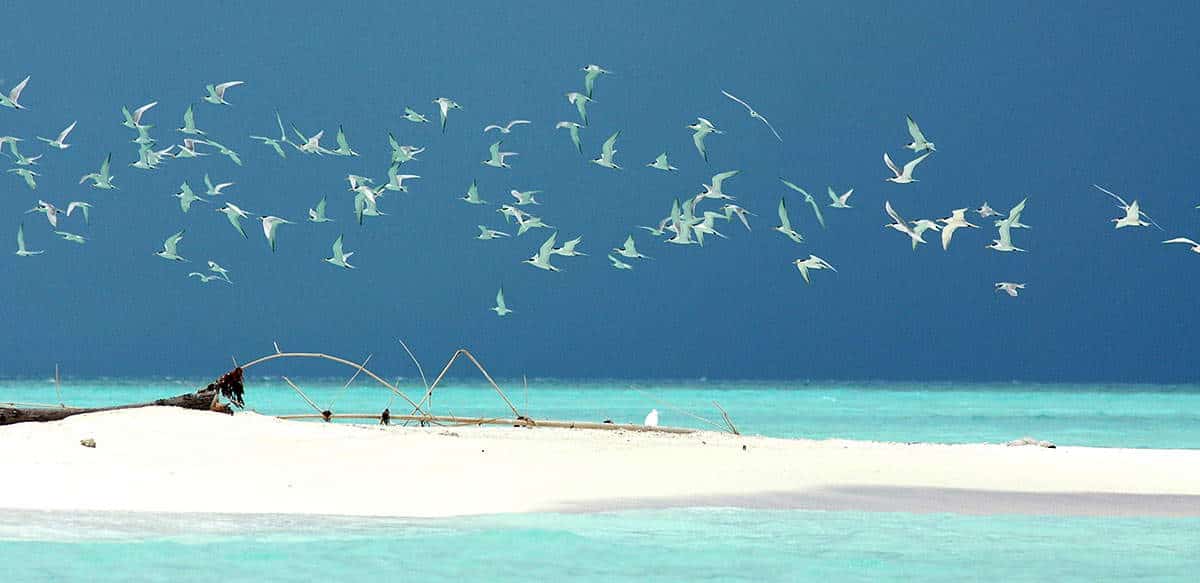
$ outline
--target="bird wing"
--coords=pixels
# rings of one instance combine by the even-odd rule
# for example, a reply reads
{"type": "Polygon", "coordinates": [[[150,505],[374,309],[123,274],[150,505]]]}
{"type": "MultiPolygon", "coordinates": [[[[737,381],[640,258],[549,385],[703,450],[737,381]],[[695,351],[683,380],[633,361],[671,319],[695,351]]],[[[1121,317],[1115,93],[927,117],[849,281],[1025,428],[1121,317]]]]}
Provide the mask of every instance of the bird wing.
{"type": "Polygon", "coordinates": [[[1103,192],[1109,195],[1118,201],[1123,208],[1129,206],[1127,202],[1122,198],[1118,195],[1098,185],[1093,184],[1094,187],[1103,192]]]}
{"type": "Polygon", "coordinates": [[[1165,244],[1181,243],[1188,244],[1194,246],[1198,245],[1196,242],[1188,238],[1183,237],[1179,237],[1168,240],[1162,242],[1165,244]]]}
{"type": "Polygon", "coordinates": [[[920,144],[927,143],[927,140],[914,120],[910,116],[906,116],[906,119],[908,130],[914,142],[920,144]]]}
{"type": "Polygon", "coordinates": [[[11,90],[9,96],[10,101],[15,102],[19,100],[19,96],[26,86],[30,78],[28,75],[25,79],[24,79],[11,90]]]}
{"type": "Polygon", "coordinates": [[[898,214],[890,204],[890,201],[885,201],[885,209],[888,215],[897,223],[907,228],[908,223],[898,214]]]}
{"type": "Polygon", "coordinates": [[[67,137],[71,132],[76,127],[77,121],[73,121],[70,125],[65,128],[59,135],[57,141],[60,143],[64,142],[67,137]]]}
{"type": "Polygon", "coordinates": [[[496,297],[496,303],[498,308],[502,309],[506,309],[506,303],[505,303],[503,287],[498,290],[496,297]]]}
{"type": "Polygon", "coordinates": [[[754,111],[747,103],[726,91],[722,90],[721,92],[727,97],[741,105],[749,111],[752,112],[754,111]]]}
{"type": "Polygon", "coordinates": [[[164,251],[168,254],[175,255],[179,243],[182,239],[185,231],[181,230],[164,241],[164,251]]]}
{"type": "Polygon", "coordinates": [[[704,138],[708,132],[703,130],[697,130],[693,135],[693,141],[698,151],[706,162],[707,160],[707,156],[704,143],[704,138]]]}
{"type": "Polygon", "coordinates": [[[1013,207],[1009,212],[1007,220],[1010,224],[1014,223],[1019,222],[1020,216],[1024,209],[1027,201],[1027,198],[1022,200],[1019,204],[1013,207]]]}
{"type": "Polygon", "coordinates": [[[926,153],[910,161],[904,165],[903,171],[902,175],[907,176],[911,178],[912,173],[916,166],[920,163],[927,157],[931,154],[926,153]]]}
{"type": "Polygon", "coordinates": [[[159,102],[155,101],[137,108],[133,113],[133,117],[135,125],[140,124],[140,120],[144,113],[158,104],[159,102]]]}
{"type": "Polygon", "coordinates": [[[343,130],[340,125],[336,137],[336,141],[339,145],[339,149],[347,150],[351,149],[348,143],[345,135],[343,130]]]}
{"type": "Polygon", "coordinates": [[[531,124],[532,122],[528,120],[517,119],[510,121],[505,128],[511,130],[515,125],[531,124]]]}
{"type": "Polygon", "coordinates": [[[781,198],[778,208],[778,213],[781,224],[780,228],[786,231],[792,230],[785,203],[785,199],[781,198]]]}
{"type": "Polygon", "coordinates": [[[26,248],[23,229],[23,224],[21,224],[18,229],[17,238],[18,250],[22,251],[26,248]]]}
{"type": "Polygon", "coordinates": [[[489,151],[492,159],[494,160],[500,158],[499,154],[502,140],[494,143],[489,147],[489,151]]]}
{"type": "Polygon", "coordinates": [[[194,112],[192,106],[188,105],[190,106],[185,110],[183,117],[184,121],[184,127],[189,129],[194,128],[194,112]]]}
{"type": "Polygon", "coordinates": [[[896,177],[900,176],[900,171],[894,163],[887,152],[884,152],[883,159],[887,167],[893,172],[896,177]]]}
{"type": "Polygon", "coordinates": [[[228,89],[239,85],[244,84],[244,81],[230,81],[228,82],[222,83],[215,86],[214,89],[218,97],[223,98],[224,93],[228,89]]]}
{"type": "Polygon", "coordinates": [[[324,196],[317,204],[315,209],[319,216],[324,216],[326,209],[327,202],[324,196]]]}
{"type": "Polygon", "coordinates": [[[611,160],[616,151],[615,147],[615,143],[621,132],[619,129],[618,131],[611,135],[602,145],[601,157],[608,160],[611,160]]]}
{"type": "Polygon", "coordinates": [[[740,173],[740,170],[732,170],[714,175],[712,178],[712,186],[715,191],[720,192],[724,181],[733,177],[740,173]]]}
{"type": "Polygon", "coordinates": [[[332,245],[333,258],[339,258],[343,257],[343,236],[339,235],[332,245]]]}
{"type": "Polygon", "coordinates": [[[554,232],[539,248],[538,257],[540,262],[548,262],[556,241],[557,232],[554,232]]]}

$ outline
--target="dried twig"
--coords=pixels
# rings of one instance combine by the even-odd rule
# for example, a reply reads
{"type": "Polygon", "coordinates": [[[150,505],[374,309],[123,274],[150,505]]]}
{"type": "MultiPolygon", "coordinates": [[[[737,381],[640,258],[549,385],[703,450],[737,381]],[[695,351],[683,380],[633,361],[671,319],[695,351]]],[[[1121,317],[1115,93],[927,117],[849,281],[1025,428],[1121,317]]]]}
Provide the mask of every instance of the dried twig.
{"type": "Polygon", "coordinates": [[[320,414],[323,410],[318,406],[297,386],[286,376],[282,376],[283,380],[308,404],[320,414]]]}
{"type": "Polygon", "coordinates": [[[732,421],[730,417],[726,411],[714,400],[713,404],[721,413],[725,422],[728,424],[729,429],[733,434],[737,435],[741,435],[732,421]]]}
{"type": "MultiPolygon", "coordinates": [[[[327,360],[353,367],[360,368],[359,364],[342,358],[322,353],[288,352],[277,352],[251,361],[242,366],[242,370],[273,360],[281,358],[315,358],[327,360]]],[[[362,367],[362,372],[414,407],[415,412],[424,412],[418,404],[397,388],[368,369],[362,367]]]]}

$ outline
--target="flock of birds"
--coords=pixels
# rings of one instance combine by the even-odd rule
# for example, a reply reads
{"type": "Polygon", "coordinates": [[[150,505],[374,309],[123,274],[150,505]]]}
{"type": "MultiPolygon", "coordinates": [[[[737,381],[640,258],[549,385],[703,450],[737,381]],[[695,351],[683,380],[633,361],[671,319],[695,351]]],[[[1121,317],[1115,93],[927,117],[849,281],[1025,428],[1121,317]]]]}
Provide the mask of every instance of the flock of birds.
{"type": "MultiPolygon", "coordinates": [[[[695,196],[674,200],[669,211],[655,224],[637,227],[671,245],[704,245],[706,237],[727,238],[717,227],[736,220],[748,231],[753,213],[733,202],[737,199],[725,191],[726,183],[740,174],[739,169],[716,173],[695,196]]],[[[957,230],[982,228],[968,221],[969,211],[984,220],[993,217],[997,235],[986,248],[999,252],[1025,252],[1014,244],[1013,231],[1030,227],[1021,222],[1028,198],[1001,214],[985,202],[976,209],[957,208],[944,218],[907,220],[886,200],[887,227],[905,235],[913,250],[926,243],[925,233],[939,232],[942,249],[947,251],[957,230]]],[[[128,165],[143,171],[155,170],[168,160],[220,155],[241,166],[241,155],[197,127],[194,107],[185,110],[178,143],[159,149],[144,118],[158,104],[157,100],[132,110],[123,107],[124,126],[136,132],[137,160],[128,165]]],[[[390,192],[408,192],[408,183],[422,177],[403,172],[426,148],[402,144],[389,132],[391,158],[385,181],[351,174],[346,177],[357,223],[385,216],[378,204],[390,192]]],[[[278,136],[248,136],[286,159],[289,152],[320,156],[358,157],[341,126],[335,136],[336,148],[323,146],[324,130],[308,135],[292,123],[290,135],[279,113],[275,113],[278,136]]],[[[566,130],[576,152],[583,153],[582,131],[588,127],[588,110],[597,80],[611,72],[595,64],[584,66],[584,88],[564,94],[569,104],[575,106],[579,121],[558,121],[555,130],[566,130]]],[[[886,151],[882,161],[892,175],[884,180],[899,185],[916,183],[915,170],[937,150],[910,116],[906,126],[911,139],[905,146],[915,157],[899,167],[886,151]]],[[[512,202],[497,207],[506,224],[516,223],[516,237],[535,229],[556,229],[528,209],[540,205],[538,190],[511,191],[512,202]]],[[[554,230],[524,263],[544,271],[559,272],[558,259],[584,256],[581,236],[559,242],[559,233],[554,230]]],[[[59,224],[78,210],[84,223],[90,223],[91,201],[68,201],[64,210],[43,199],[27,212],[44,214],[54,234],[69,242],[83,245],[89,240],[59,224]]],[[[20,151],[23,138],[0,135],[0,153],[14,161],[8,172],[22,178],[29,189],[36,189],[39,161],[46,153],[28,157],[20,151]]],[[[821,228],[825,227],[823,206],[837,213],[851,208],[852,188],[840,193],[827,187],[828,202],[825,206],[801,186],[780,177],[783,187],[802,196],[821,228]]],[[[522,119],[484,126],[483,134],[499,134],[482,165],[499,169],[511,168],[508,160],[519,153],[504,150],[504,137],[533,122],[522,119]]],[[[205,173],[203,195],[183,181],[175,195],[184,214],[196,203],[207,204],[236,184],[213,180],[205,173]]],[[[1094,186],[1116,200],[1123,216],[1112,219],[1117,229],[1159,227],[1138,205],[1098,185],[1094,186]]],[[[606,255],[612,269],[633,270],[637,261],[651,259],[640,251],[632,232],[606,255]]],[[[699,157],[707,164],[706,138],[726,133],[708,119],[699,116],[688,128],[699,157]]],[[[117,190],[110,152],[97,171],[82,176],[78,182],[102,190],[117,190]]],[[[616,130],[603,143],[592,164],[619,172],[617,141],[622,133],[616,130]]],[[[786,197],[781,197],[777,209],[779,224],[773,229],[798,245],[806,241],[790,219],[786,197]]],[[[242,224],[252,214],[228,199],[217,210],[243,238],[249,238],[242,224]]],[[[826,259],[812,254],[792,261],[805,282],[810,284],[812,271],[837,271],[826,259]]],[[[258,215],[262,233],[272,252],[276,249],[279,229],[294,222],[278,216],[258,215]]],[[[209,259],[207,272],[192,271],[187,274],[202,283],[233,283],[228,269],[209,259]]],[[[179,251],[186,231],[182,229],[166,238],[156,256],[174,262],[188,261],[179,251]]],[[[233,81],[207,86],[203,101],[214,106],[228,106],[227,93],[245,82],[233,81]]],[[[342,235],[338,235],[325,262],[342,269],[353,269],[342,235]]],[[[28,76],[5,95],[0,95],[0,106],[18,110],[27,109],[20,99],[29,81],[28,76]]],[[[782,142],[782,136],[766,118],[745,101],[724,90],[723,95],[740,106],[782,142]]],[[[463,109],[453,100],[441,96],[435,100],[442,134],[453,111],[463,109]]],[[[65,150],[76,122],[70,123],[55,138],[37,137],[49,150],[65,150]]],[[[309,223],[333,223],[326,213],[327,201],[323,196],[308,212],[309,223]]],[[[17,229],[17,257],[34,257],[46,252],[28,248],[23,222],[17,229]]],[[[491,240],[515,236],[509,231],[478,224],[477,240],[491,240]]],[[[471,205],[487,205],[474,179],[459,200],[471,205]]],[[[995,290],[1015,297],[1027,286],[1023,282],[996,281],[995,290]]],[[[665,151],[644,166],[662,172],[676,172],[665,151]]],[[[507,305],[501,285],[491,310],[501,317],[514,313],[507,305]]],[[[414,124],[431,123],[425,115],[407,106],[402,118],[414,124]]],[[[1183,237],[1164,240],[1165,244],[1188,244],[1193,252],[1200,253],[1200,243],[1183,237]]]]}

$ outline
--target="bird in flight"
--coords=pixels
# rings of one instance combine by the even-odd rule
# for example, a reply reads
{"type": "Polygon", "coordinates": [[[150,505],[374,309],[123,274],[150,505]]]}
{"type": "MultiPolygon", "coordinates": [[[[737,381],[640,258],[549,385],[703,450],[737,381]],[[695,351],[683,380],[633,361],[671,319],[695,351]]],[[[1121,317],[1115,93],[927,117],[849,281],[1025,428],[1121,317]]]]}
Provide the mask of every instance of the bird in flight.
{"type": "Polygon", "coordinates": [[[664,171],[677,171],[678,169],[670,164],[668,160],[667,153],[664,152],[657,156],[655,160],[645,165],[648,167],[664,171]]]}
{"type": "Polygon", "coordinates": [[[766,118],[759,113],[743,100],[722,89],[722,93],[727,97],[743,106],[750,114],[751,118],[760,120],[768,127],[778,140],[782,142],[782,138],[779,134],[766,118]]]}
{"type": "Polygon", "coordinates": [[[54,140],[38,136],[37,139],[47,143],[51,147],[64,150],[71,146],[64,141],[76,126],[77,122],[73,121],[70,125],[60,132],[58,136],[54,140]]]}
{"type": "Polygon", "coordinates": [[[580,135],[580,128],[583,127],[578,122],[564,121],[559,121],[554,128],[558,129],[568,129],[569,131],[570,137],[577,150],[577,152],[582,153],[582,147],[580,135]]]}
{"type": "Polygon", "coordinates": [[[164,259],[180,262],[187,261],[176,252],[179,244],[183,238],[185,230],[181,230],[165,240],[163,244],[163,250],[154,253],[164,259]]]}
{"type": "Polygon", "coordinates": [[[804,243],[804,237],[792,227],[787,211],[785,199],[781,197],[778,209],[778,214],[781,224],[773,229],[783,234],[796,243],[804,243]]]}
{"type": "Polygon", "coordinates": [[[810,254],[806,259],[796,259],[794,263],[807,284],[811,283],[809,273],[810,270],[817,270],[828,269],[836,272],[837,270],[830,264],[820,257],[810,254]]]}
{"type": "Polygon", "coordinates": [[[1139,204],[1136,199],[1131,203],[1127,203],[1123,198],[1112,192],[1104,188],[1097,185],[1092,185],[1096,188],[1109,195],[1119,203],[1118,205],[1126,214],[1122,217],[1112,219],[1111,222],[1115,223],[1115,228],[1155,226],[1158,230],[1165,231],[1144,212],[1140,210],[1139,204]]]}
{"type": "Polygon", "coordinates": [[[609,137],[602,145],[602,150],[599,157],[590,161],[593,163],[603,167],[615,170],[619,170],[622,168],[614,162],[613,159],[617,151],[615,144],[621,132],[619,129],[609,137]]]}
{"type": "Polygon", "coordinates": [[[1026,285],[1025,283],[1004,282],[998,282],[994,284],[996,292],[1002,292],[1012,297],[1018,297],[1019,291],[1025,289],[1026,285]]]}
{"type": "Polygon", "coordinates": [[[448,98],[443,97],[439,97],[432,102],[438,104],[440,116],[441,127],[441,131],[444,135],[449,111],[453,109],[462,109],[460,105],[448,98]]]}
{"type": "Polygon", "coordinates": [[[31,251],[27,249],[25,239],[24,237],[23,224],[20,224],[17,233],[17,248],[16,255],[22,257],[28,257],[43,254],[45,250],[31,251]]]}
{"type": "Polygon", "coordinates": [[[590,64],[580,69],[585,72],[585,87],[586,95],[590,98],[593,94],[593,90],[595,81],[601,74],[610,74],[612,73],[598,65],[590,64]]]}
{"type": "Polygon", "coordinates": [[[910,161],[904,165],[903,170],[899,169],[892,160],[886,151],[882,156],[886,166],[893,172],[894,176],[884,180],[899,184],[906,184],[919,181],[911,176],[916,166],[921,163],[924,159],[930,155],[928,152],[910,161]]]}
{"type": "Polygon", "coordinates": [[[718,129],[708,120],[702,117],[698,117],[696,123],[686,126],[689,129],[693,130],[693,141],[696,148],[705,162],[708,162],[707,154],[704,139],[710,134],[723,134],[724,132],[718,129]]]}
{"type": "Polygon", "coordinates": [[[507,306],[505,301],[503,285],[501,286],[495,298],[495,306],[491,308],[499,317],[503,317],[513,312],[507,306]]]}
{"type": "Polygon", "coordinates": [[[355,252],[344,252],[343,247],[343,236],[339,235],[332,245],[332,256],[323,260],[333,265],[341,267],[345,269],[353,269],[356,267],[348,263],[349,259],[355,252]]]}
{"type": "Polygon", "coordinates": [[[505,134],[511,133],[513,127],[520,125],[531,124],[532,122],[528,120],[517,119],[510,121],[505,125],[494,125],[496,124],[486,126],[483,131],[485,133],[492,130],[498,130],[500,133],[505,134]]]}
{"type": "Polygon", "coordinates": [[[231,81],[213,85],[207,85],[206,88],[208,95],[204,96],[203,100],[209,103],[218,105],[222,104],[227,105],[231,105],[225,100],[224,95],[228,89],[244,84],[244,81],[231,81]]]}
{"type": "Polygon", "coordinates": [[[917,153],[925,151],[931,152],[936,150],[934,143],[928,141],[923,134],[919,127],[911,116],[906,116],[908,130],[912,139],[905,147],[912,150],[917,153]]]}
{"type": "Polygon", "coordinates": [[[10,91],[7,96],[0,94],[0,106],[8,107],[14,109],[27,109],[18,102],[21,94],[25,88],[30,78],[28,75],[10,91]]]}

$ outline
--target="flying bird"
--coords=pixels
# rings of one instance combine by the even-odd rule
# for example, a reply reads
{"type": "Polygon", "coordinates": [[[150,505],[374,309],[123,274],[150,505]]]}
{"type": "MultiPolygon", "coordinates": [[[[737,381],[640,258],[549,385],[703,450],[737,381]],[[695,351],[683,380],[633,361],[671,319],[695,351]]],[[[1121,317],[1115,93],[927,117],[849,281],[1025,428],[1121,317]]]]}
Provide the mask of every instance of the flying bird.
{"type": "Polygon", "coordinates": [[[702,117],[698,117],[696,123],[686,126],[689,129],[693,130],[693,141],[696,148],[703,160],[707,163],[708,161],[704,139],[710,134],[723,134],[724,132],[718,129],[708,120],[702,117]]]}
{"type": "Polygon", "coordinates": [[[191,272],[188,274],[188,278],[195,277],[199,279],[200,283],[205,284],[209,283],[213,281],[225,281],[218,275],[207,275],[203,273],[199,272],[191,272]]]}
{"type": "Polygon", "coordinates": [[[45,250],[33,251],[29,251],[26,246],[25,238],[24,237],[23,224],[19,224],[17,235],[17,248],[16,255],[22,257],[26,257],[43,254],[45,250]]]}
{"type": "Polygon", "coordinates": [[[1004,282],[998,282],[994,284],[996,292],[1003,292],[1012,297],[1017,297],[1019,292],[1017,291],[1025,289],[1026,285],[1025,283],[1004,282]]]}
{"type": "Polygon", "coordinates": [[[180,192],[172,195],[180,200],[180,205],[182,212],[187,213],[190,209],[191,204],[196,201],[207,202],[192,191],[189,184],[185,181],[180,185],[180,192]]]}
{"type": "Polygon", "coordinates": [[[182,128],[177,128],[177,131],[189,135],[205,135],[205,132],[197,128],[195,122],[193,107],[190,104],[183,115],[183,120],[184,124],[182,128]]]}
{"type": "Polygon", "coordinates": [[[462,110],[461,106],[452,100],[444,97],[439,97],[432,102],[438,104],[440,116],[441,127],[441,131],[444,135],[449,111],[453,109],[457,109],[462,110]]]}
{"type": "Polygon", "coordinates": [[[37,139],[47,143],[51,147],[64,150],[71,146],[64,141],[76,126],[77,122],[74,121],[58,134],[57,138],[52,140],[50,139],[38,136],[37,139]]]}
{"type": "Polygon", "coordinates": [[[0,106],[16,109],[25,109],[27,108],[18,102],[21,94],[25,88],[30,78],[28,75],[10,91],[7,96],[0,94],[0,106]]]}
{"type": "Polygon", "coordinates": [[[402,117],[407,120],[414,123],[428,123],[429,120],[423,115],[410,108],[406,107],[405,109],[405,113],[402,117]]]}
{"type": "Polygon", "coordinates": [[[355,252],[343,252],[343,236],[339,235],[332,245],[332,256],[324,259],[325,262],[347,269],[352,269],[356,267],[348,263],[349,259],[355,252]]]}
{"type": "Polygon", "coordinates": [[[505,162],[505,157],[519,155],[514,152],[504,152],[500,151],[503,139],[492,144],[489,148],[490,155],[489,159],[483,160],[481,164],[496,168],[511,168],[511,166],[505,162]]]}
{"type": "Polygon", "coordinates": [[[1096,188],[1109,195],[1119,203],[1119,207],[1125,212],[1125,216],[1110,220],[1115,224],[1115,228],[1119,229],[1127,227],[1138,227],[1153,226],[1165,232],[1161,227],[1150,218],[1147,214],[1140,210],[1139,204],[1136,199],[1131,203],[1127,203],[1124,199],[1112,192],[1097,185],[1092,185],[1096,188]]]}
{"type": "Polygon", "coordinates": [[[580,128],[583,127],[578,122],[564,121],[559,121],[554,128],[558,129],[568,129],[570,137],[577,150],[577,152],[582,153],[582,144],[580,136],[580,128]]]}
{"type": "Polygon", "coordinates": [[[19,166],[26,166],[37,165],[37,160],[43,157],[45,154],[40,154],[32,157],[28,157],[20,153],[16,142],[9,142],[9,148],[15,160],[15,164],[19,166]]]}
{"type": "Polygon", "coordinates": [[[593,90],[595,81],[601,74],[610,74],[611,72],[602,68],[600,65],[590,64],[580,69],[585,72],[585,80],[584,78],[586,95],[590,98],[593,94],[593,90]]]}
{"type": "Polygon", "coordinates": [[[634,267],[630,264],[620,260],[610,254],[606,256],[610,261],[612,267],[618,270],[632,270],[634,267]]]}
{"type": "Polygon", "coordinates": [[[550,262],[556,239],[557,233],[554,233],[540,246],[538,252],[528,259],[522,261],[522,262],[546,271],[560,271],[560,269],[552,265],[550,262]]]}
{"type": "Polygon", "coordinates": [[[495,298],[495,306],[491,308],[499,317],[503,317],[513,312],[507,306],[505,301],[503,285],[501,286],[495,298]]]}
{"type": "Polygon", "coordinates": [[[31,190],[36,190],[37,184],[34,177],[41,176],[38,173],[27,168],[13,168],[6,171],[9,173],[13,173],[23,177],[26,183],[31,190]]]}
{"type": "Polygon", "coordinates": [[[1180,237],[1163,241],[1163,244],[1186,244],[1191,246],[1190,250],[1195,253],[1200,254],[1200,243],[1188,238],[1180,237]]]}
{"type": "Polygon", "coordinates": [[[273,216],[261,216],[260,218],[264,234],[273,253],[276,249],[276,234],[279,226],[283,224],[292,224],[291,222],[281,218],[273,216]]]}
{"type": "MultiPolygon", "coordinates": [[[[885,201],[885,210],[893,222],[884,226],[890,228],[909,236],[911,240],[914,251],[919,243],[926,243],[923,238],[923,232],[929,228],[927,223],[923,223],[924,227],[919,231],[914,228],[914,226],[900,216],[898,212],[890,205],[890,201],[885,201]]],[[[932,226],[936,229],[936,224],[932,226]]]]}
{"type": "Polygon", "coordinates": [[[778,214],[781,224],[773,229],[783,234],[796,243],[804,243],[804,238],[800,233],[794,230],[789,219],[785,201],[782,196],[778,208],[778,214]]]}
{"type": "Polygon", "coordinates": [[[630,234],[625,241],[622,247],[613,248],[612,251],[624,257],[632,259],[649,259],[649,257],[644,255],[637,250],[635,240],[630,234]]]}
{"type": "Polygon", "coordinates": [[[78,244],[84,244],[88,241],[86,238],[80,235],[64,231],[59,231],[57,230],[53,232],[64,240],[70,242],[78,244]]]}
{"type": "Polygon", "coordinates": [[[934,143],[928,141],[925,137],[916,123],[911,116],[906,116],[908,130],[912,139],[905,147],[912,150],[917,153],[925,151],[931,152],[936,150],[934,143]]]}
{"type": "Polygon", "coordinates": [[[181,230],[165,240],[163,244],[163,250],[155,253],[158,256],[164,259],[180,262],[187,261],[176,252],[179,244],[183,238],[185,230],[181,230]]]}
{"type": "Polygon", "coordinates": [[[484,240],[491,240],[504,237],[512,237],[509,233],[502,231],[490,229],[484,225],[478,225],[480,233],[475,239],[484,240]]]}
{"type": "Polygon", "coordinates": [[[92,180],[92,187],[100,189],[116,189],[112,182],[113,177],[110,173],[111,153],[105,159],[98,172],[85,175],[80,179],[79,184],[92,180]]]}
{"type": "Polygon", "coordinates": [[[993,216],[1002,216],[1002,214],[996,211],[985,201],[980,207],[974,211],[982,218],[987,218],[993,216]]]}
{"type": "Polygon", "coordinates": [[[473,180],[465,194],[460,199],[470,204],[474,204],[478,205],[487,204],[487,202],[480,198],[476,181],[473,180]]]}
{"type": "Polygon", "coordinates": [[[616,153],[615,143],[621,132],[619,129],[618,131],[614,133],[603,143],[601,152],[599,157],[591,161],[593,163],[606,168],[617,170],[622,169],[613,160],[616,153]]]}
{"type": "Polygon", "coordinates": [[[291,144],[283,125],[280,115],[276,112],[277,123],[279,128],[280,134],[278,139],[262,136],[250,136],[251,139],[257,140],[264,144],[269,145],[274,149],[279,156],[286,159],[286,153],[280,144],[291,144]]]}
{"type": "Polygon", "coordinates": [[[676,171],[679,169],[669,164],[667,153],[664,152],[657,156],[655,160],[645,165],[648,167],[664,171],[676,171]]]}
{"type": "Polygon", "coordinates": [[[528,120],[517,119],[510,121],[505,125],[494,125],[496,124],[486,126],[483,131],[485,133],[492,130],[499,130],[500,133],[505,134],[510,133],[515,126],[520,125],[531,124],[532,122],[528,120]]]}
{"type": "Polygon", "coordinates": [[[89,203],[80,201],[71,201],[67,207],[66,214],[69,218],[77,208],[81,211],[85,221],[85,224],[90,224],[90,210],[93,206],[89,203]]]}
{"type": "Polygon", "coordinates": [[[810,284],[809,270],[817,270],[828,269],[837,272],[835,268],[823,259],[817,256],[810,254],[806,259],[797,259],[793,262],[801,274],[806,284],[810,284]]]}
{"type": "Polygon", "coordinates": [[[825,222],[821,210],[814,197],[802,188],[791,182],[782,178],[778,178],[782,183],[791,189],[800,193],[804,196],[806,202],[811,206],[818,221],[821,227],[825,229],[825,222]]]}
{"type": "Polygon", "coordinates": [[[405,180],[416,179],[420,179],[420,175],[406,174],[398,174],[399,164],[392,164],[388,170],[388,181],[383,187],[385,190],[407,192],[408,188],[403,184],[405,180]]]}
{"type": "Polygon", "coordinates": [[[782,138],[769,121],[755,110],[747,103],[741,99],[722,89],[722,93],[727,97],[743,106],[749,113],[752,119],[757,119],[764,123],[768,127],[778,140],[782,142],[782,138]]]}
{"type": "Polygon", "coordinates": [[[224,214],[235,230],[245,238],[247,237],[243,227],[240,223],[240,219],[248,218],[249,213],[231,202],[226,202],[224,206],[216,211],[224,214]]]}
{"type": "Polygon", "coordinates": [[[231,81],[213,85],[207,85],[206,88],[208,95],[204,96],[203,100],[209,103],[218,105],[222,104],[227,105],[231,105],[225,100],[224,95],[228,89],[244,84],[244,81],[231,81]]]}
{"type": "Polygon", "coordinates": [[[214,273],[232,285],[232,281],[229,277],[229,271],[213,260],[208,260],[209,271],[214,273]]]}
{"type": "Polygon", "coordinates": [[[515,206],[538,205],[542,204],[534,197],[543,191],[540,190],[520,191],[513,189],[509,193],[516,199],[515,206]]]}
{"type": "Polygon", "coordinates": [[[582,241],[582,236],[564,242],[562,246],[551,250],[551,254],[569,257],[586,256],[587,254],[577,251],[576,248],[582,241]]]}
{"type": "Polygon", "coordinates": [[[569,102],[570,103],[575,105],[583,125],[584,126],[588,126],[587,104],[595,101],[587,95],[577,92],[570,92],[565,94],[569,102]]]}
{"type": "Polygon", "coordinates": [[[145,113],[157,105],[158,101],[153,101],[135,109],[132,115],[127,108],[123,107],[122,110],[125,120],[122,124],[126,127],[137,130],[141,130],[148,129],[153,126],[141,125],[141,120],[145,113]]]}
{"type": "Polygon", "coordinates": [[[308,209],[309,221],[315,223],[332,222],[332,219],[327,218],[326,213],[326,206],[327,204],[326,197],[322,197],[315,207],[308,209]]]}
{"type": "Polygon", "coordinates": [[[206,195],[215,196],[221,195],[223,189],[234,185],[234,182],[227,182],[215,184],[210,180],[209,175],[205,172],[204,179],[206,187],[206,195]]]}
{"type": "Polygon", "coordinates": [[[329,153],[339,156],[359,156],[359,153],[355,151],[349,146],[348,141],[341,125],[339,125],[337,134],[335,139],[339,147],[329,153]]]}
{"type": "Polygon", "coordinates": [[[845,209],[852,208],[848,203],[849,197],[853,194],[854,190],[853,187],[841,195],[837,195],[831,186],[829,186],[827,191],[831,201],[830,207],[833,208],[845,209]]]}
{"type": "Polygon", "coordinates": [[[52,204],[43,200],[38,200],[36,206],[27,211],[26,214],[33,213],[38,213],[45,214],[48,221],[51,226],[56,228],[58,225],[58,215],[63,213],[62,211],[52,204]]]}
{"type": "Polygon", "coordinates": [[[980,227],[969,222],[965,218],[966,208],[952,210],[951,216],[945,218],[937,219],[938,223],[942,223],[941,234],[941,238],[943,249],[947,250],[954,232],[958,229],[963,227],[976,228],[980,227]]]}
{"type": "Polygon", "coordinates": [[[904,165],[903,170],[899,170],[886,152],[883,155],[883,159],[888,168],[893,172],[894,176],[884,180],[899,184],[906,184],[919,181],[911,176],[917,165],[930,155],[928,152],[910,161],[904,165]]]}

